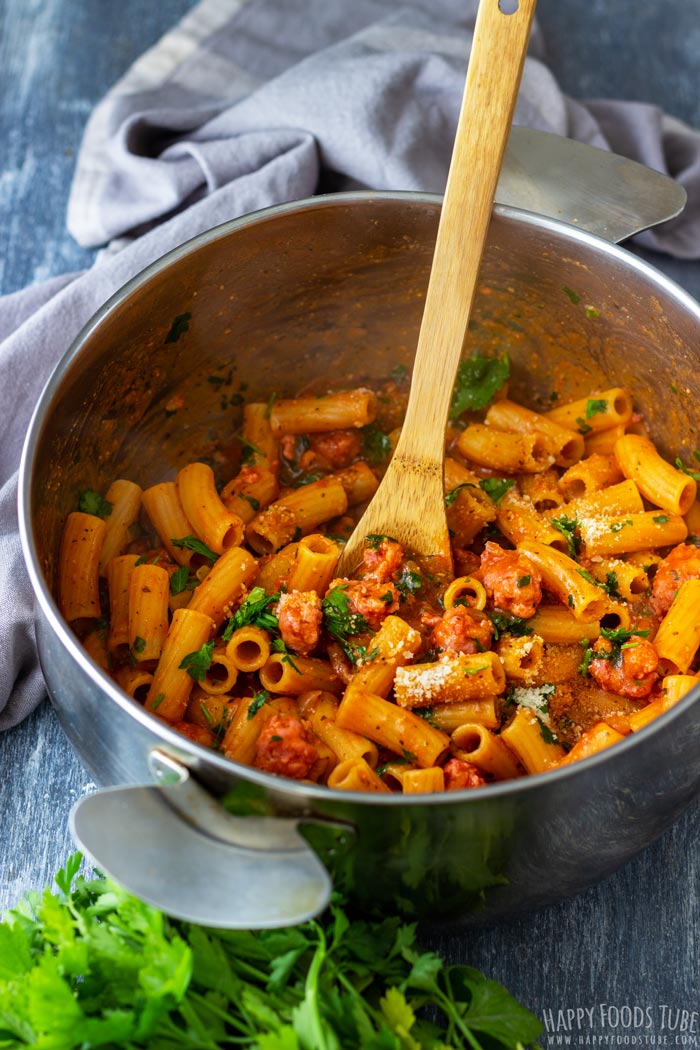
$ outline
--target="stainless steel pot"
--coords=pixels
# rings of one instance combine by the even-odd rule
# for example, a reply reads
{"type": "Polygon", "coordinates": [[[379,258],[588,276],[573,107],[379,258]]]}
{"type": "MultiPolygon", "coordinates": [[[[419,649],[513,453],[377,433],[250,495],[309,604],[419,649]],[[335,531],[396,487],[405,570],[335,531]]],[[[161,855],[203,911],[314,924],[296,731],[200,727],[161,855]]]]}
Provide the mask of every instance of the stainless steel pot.
{"type": "MultiPolygon", "coordinates": [[[[228,761],[179,736],[130,699],[92,663],[58,613],[52,594],[62,521],[86,486],[101,491],[118,475],[151,485],[211,448],[214,436],[232,432],[240,418],[208,379],[223,362],[246,397],[292,394],[322,374],[342,384],[351,378],[382,377],[397,363],[411,364],[436,228],[440,200],[426,195],[351,194],[290,204],[228,223],[179,248],[129,283],[87,325],[49,382],[31,426],[21,472],[21,519],[26,560],[38,600],[37,637],[43,670],[58,717],[93,778],[101,785],[159,785],[108,795],[109,807],[77,814],[74,828],[105,868],[147,898],[178,911],[183,885],[197,897],[210,888],[237,907],[188,913],[202,921],[270,925],[311,914],[325,904],[331,880],[363,909],[482,922],[572,894],[604,877],[656,838],[700,790],[700,707],[697,689],[651,726],[593,759],[545,775],[442,796],[368,796],[290,782],[228,761]],[[185,406],[173,416],[164,408],[177,391],[185,406]],[[183,333],[173,342],[174,318],[183,333]]],[[[530,404],[546,404],[554,383],[563,396],[613,384],[630,387],[662,449],[675,456],[697,445],[700,307],[664,276],[615,245],[555,220],[500,206],[494,214],[469,348],[506,347],[512,359],[512,394],[530,404]]]]}

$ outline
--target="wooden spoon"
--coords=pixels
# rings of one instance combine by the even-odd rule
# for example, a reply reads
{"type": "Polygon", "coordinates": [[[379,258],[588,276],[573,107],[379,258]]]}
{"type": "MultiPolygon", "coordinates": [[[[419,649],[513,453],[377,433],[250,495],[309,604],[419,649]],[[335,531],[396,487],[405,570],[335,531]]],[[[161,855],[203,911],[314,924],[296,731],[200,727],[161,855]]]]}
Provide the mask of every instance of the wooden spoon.
{"type": "Polygon", "coordinates": [[[427,561],[434,572],[451,570],[452,560],[445,510],[443,477],[445,432],[454,382],[467,335],[468,324],[501,165],[511,125],[535,7],[534,0],[480,0],[464,93],[444,198],[417,349],[407,410],[398,444],[380,486],[352,534],[339,561],[338,576],[350,576],[360,563],[367,534],[388,534],[399,541],[408,553],[427,561]]]}

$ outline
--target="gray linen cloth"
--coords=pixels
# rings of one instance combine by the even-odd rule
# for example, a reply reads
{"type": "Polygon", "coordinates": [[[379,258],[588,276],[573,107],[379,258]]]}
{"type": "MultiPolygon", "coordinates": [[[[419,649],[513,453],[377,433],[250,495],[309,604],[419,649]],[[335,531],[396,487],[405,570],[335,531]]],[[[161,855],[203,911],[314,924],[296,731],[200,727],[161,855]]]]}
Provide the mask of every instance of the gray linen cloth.
{"type": "MultiPolygon", "coordinates": [[[[20,552],[16,510],[17,466],[32,408],[49,373],[86,320],[124,282],[162,254],[212,226],[255,209],[307,196],[327,187],[443,191],[459,106],[477,0],[411,0],[400,5],[382,0],[204,0],[119,80],[90,118],[79,157],[68,210],[68,229],[83,246],[108,246],[86,273],[61,276],[0,301],[0,370],[13,381],[0,384],[0,728],[9,728],[28,714],[44,695],[33,642],[34,602],[20,552]]],[[[544,63],[542,42],[535,28],[516,112],[516,122],[617,151],[674,176],[685,186],[690,200],[683,217],[646,236],[646,244],[686,259],[700,256],[700,135],[649,104],[600,101],[581,104],[564,97],[544,63]]]]}

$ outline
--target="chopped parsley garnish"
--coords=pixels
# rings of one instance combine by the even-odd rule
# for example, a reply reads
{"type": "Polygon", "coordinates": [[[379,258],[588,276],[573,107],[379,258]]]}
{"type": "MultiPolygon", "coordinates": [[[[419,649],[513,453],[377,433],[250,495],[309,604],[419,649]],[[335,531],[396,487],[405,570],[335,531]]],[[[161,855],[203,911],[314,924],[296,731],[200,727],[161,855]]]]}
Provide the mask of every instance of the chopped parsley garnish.
{"type": "Polygon", "coordinates": [[[253,625],[269,632],[278,631],[278,618],[268,608],[277,603],[280,597],[279,593],[268,595],[262,587],[256,586],[250,591],[233,616],[230,617],[222,636],[223,642],[228,642],[236,630],[248,625],[253,625]]]}
{"type": "Polygon", "coordinates": [[[581,541],[577,533],[580,526],[578,519],[574,518],[570,518],[563,513],[559,518],[550,518],[550,524],[556,529],[563,534],[567,542],[567,551],[570,558],[576,560],[580,547],[581,541]]]}
{"type": "Polygon", "coordinates": [[[607,410],[607,399],[587,399],[585,414],[586,419],[590,419],[597,414],[604,414],[607,410]]]}
{"type": "Polygon", "coordinates": [[[333,589],[321,602],[325,626],[331,636],[343,645],[349,637],[369,630],[369,624],[363,616],[350,610],[350,602],[345,585],[333,589]]]}
{"type": "Polygon", "coordinates": [[[246,716],[247,720],[252,719],[267,701],[270,695],[268,691],[264,690],[253,693],[252,701],[249,705],[246,716]]]}
{"type": "Polygon", "coordinates": [[[551,728],[537,714],[535,716],[539,726],[541,736],[545,743],[557,745],[559,742],[558,738],[551,728]]]}
{"type": "Polygon", "coordinates": [[[221,386],[225,384],[226,380],[225,376],[213,375],[209,375],[207,378],[207,382],[214,387],[215,391],[219,390],[221,386]]]}
{"type": "Polygon", "coordinates": [[[132,652],[139,656],[143,652],[146,646],[146,640],[140,636],[136,636],[133,643],[132,647],[132,652]]]}
{"type": "Polygon", "coordinates": [[[176,316],[173,321],[170,329],[164,340],[165,344],[177,342],[182,335],[188,331],[189,327],[189,322],[192,316],[191,312],[186,312],[176,316]]]}
{"type": "Polygon", "coordinates": [[[112,511],[112,503],[104,499],[96,492],[92,490],[85,490],[80,494],[79,501],[79,510],[84,513],[93,515],[102,518],[108,517],[112,511]]]}
{"type": "Polygon", "coordinates": [[[365,541],[367,546],[372,549],[378,549],[382,542],[386,540],[390,542],[397,542],[394,538],[385,534],[376,534],[372,533],[365,536],[365,541]]]}
{"type": "Polygon", "coordinates": [[[260,509],[260,504],[259,500],[252,496],[240,494],[240,498],[248,502],[252,509],[257,513],[260,509]]]}
{"type": "Polygon", "coordinates": [[[417,762],[417,756],[406,748],[402,748],[402,753],[404,758],[407,763],[413,763],[417,762]]]}
{"type": "Polygon", "coordinates": [[[445,494],[445,505],[447,509],[453,504],[463,490],[467,488],[473,488],[477,487],[473,483],[467,482],[462,482],[445,494]]]}
{"type": "Polygon", "coordinates": [[[593,319],[598,318],[600,314],[599,310],[595,307],[588,304],[585,308],[585,313],[587,318],[593,319]]]}
{"type": "Polygon", "coordinates": [[[218,555],[209,548],[203,541],[191,535],[181,538],[171,538],[171,542],[174,547],[183,549],[187,549],[202,556],[213,563],[218,559],[218,555]]]}
{"type": "Polygon", "coordinates": [[[573,290],[567,286],[562,286],[562,289],[573,304],[576,305],[580,302],[580,295],[573,290]]]}
{"type": "Polygon", "coordinates": [[[161,692],[155,698],[151,705],[151,710],[156,710],[164,700],[165,698],[164,694],[161,692]]]}
{"type": "Polygon", "coordinates": [[[576,422],[578,425],[578,432],[583,435],[591,432],[592,428],[582,417],[576,417],[576,422]]]}
{"type": "Polygon", "coordinates": [[[517,583],[518,588],[522,588],[528,586],[531,582],[531,575],[525,575],[518,578],[517,583]]]}
{"type": "Polygon", "coordinates": [[[613,533],[617,533],[627,526],[633,526],[633,521],[629,518],[622,521],[613,523],[609,528],[609,531],[613,533]]]}
{"type": "Polygon", "coordinates": [[[581,674],[585,675],[589,673],[589,667],[592,659],[602,659],[612,663],[617,663],[621,658],[623,649],[633,648],[639,645],[638,638],[646,638],[650,633],[648,629],[606,628],[601,626],[600,633],[601,637],[609,642],[612,646],[609,650],[592,647],[586,638],[579,643],[584,647],[585,651],[583,660],[578,669],[581,674]]]}
{"type": "Polygon", "coordinates": [[[394,596],[393,591],[389,590],[383,594],[380,599],[385,605],[389,605],[394,601],[394,596]]]}
{"type": "Polygon", "coordinates": [[[505,353],[497,357],[486,357],[477,352],[468,358],[460,362],[451,401],[450,419],[454,420],[466,411],[475,411],[487,407],[493,400],[495,395],[507,380],[510,374],[509,356],[505,353]]]}
{"type": "Polygon", "coordinates": [[[186,590],[193,590],[197,585],[198,582],[195,576],[190,576],[188,566],[184,565],[177,568],[170,578],[170,591],[171,595],[176,596],[186,590]]]}
{"type": "Polygon", "coordinates": [[[464,668],[464,676],[467,677],[476,675],[483,671],[487,671],[489,669],[489,665],[480,665],[473,668],[464,668]]]}
{"type": "Polygon", "coordinates": [[[408,375],[408,369],[402,364],[398,364],[389,373],[391,379],[392,379],[399,385],[403,384],[408,375]]]}
{"type": "Polygon", "coordinates": [[[269,419],[274,404],[277,399],[277,395],[274,391],[270,396],[266,404],[264,415],[264,419],[269,419]]]}
{"type": "MultiPolygon", "coordinates": [[[[697,482],[700,482],[700,472],[688,468],[678,456],[675,460],[675,464],[676,468],[692,478],[697,482]]],[[[698,458],[698,452],[693,452],[694,458],[698,458]]]]}
{"type": "Polygon", "coordinates": [[[616,572],[613,570],[606,572],[605,582],[598,580],[595,581],[596,585],[603,589],[611,598],[622,598],[619,588],[618,580],[616,572]]]}
{"type": "Polygon", "coordinates": [[[590,572],[580,567],[577,571],[580,576],[585,580],[591,584],[596,586],[600,586],[599,582],[592,576],[590,572]]]}
{"type": "Polygon", "coordinates": [[[479,481],[479,487],[498,505],[504,496],[515,484],[514,480],[502,478],[486,478],[479,481]]]}
{"type": "Polygon", "coordinates": [[[203,681],[210,666],[212,661],[215,642],[212,640],[204,644],[200,649],[185,655],[183,659],[179,665],[179,669],[186,670],[189,675],[197,682],[203,681]]]}
{"type": "Polygon", "coordinates": [[[655,523],[662,524],[668,523],[669,519],[667,515],[659,515],[655,516],[652,519],[655,523]]]}
{"type": "Polygon", "coordinates": [[[265,458],[264,452],[257,446],[244,437],[240,437],[241,449],[241,463],[244,465],[255,465],[257,456],[261,459],[265,458]]]}
{"type": "Polygon", "coordinates": [[[272,642],[271,649],[273,652],[282,654],[282,662],[287,664],[298,674],[302,673],[295,663],[284,642],[280,637],[272,642]]]}
{"type": "Polygon", "coordinates": [[[423,583],[422,578],[419,573],[405,566],[396,582],[396,586],[404,602],[410,595],[415,595],[420,589],[423,583]]]}
{"type": "Polygon", "coordinates": [[[525,619],[502,612],[492,612],[488,614],[494,627],[494,640],[497,640],[502,634],[507,633],[517,637],[521,637],[533,634],[533,628],[528,625],[525,619]]]}
{"type": "Polygon", "coordinates": [[[370,465],[376,466],[384,463],[392,454],[392,445],[387,435],[378,428],[373,422],[361,429],[361,441],[362,453],[370,465]]]}

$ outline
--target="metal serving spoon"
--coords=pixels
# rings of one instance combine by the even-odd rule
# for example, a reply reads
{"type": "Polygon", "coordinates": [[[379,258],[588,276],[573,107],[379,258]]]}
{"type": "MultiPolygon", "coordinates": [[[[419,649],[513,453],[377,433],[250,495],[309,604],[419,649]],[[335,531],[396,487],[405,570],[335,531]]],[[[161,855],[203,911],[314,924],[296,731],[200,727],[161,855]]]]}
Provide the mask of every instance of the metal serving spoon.
{"type": "Polygon", "coordinates": [[[338,575],[349,576],[358,565],[367,534],[388,534],[398,540],[407,551],[430,563],[434,571],[449,570],[452,562],[443,491],[444,437],[453,386],[464,344],[499,175],[512,121],[536,0],[480,0],[464,92],[439,226],[417,349],[407,410],[398,444],[382,482],[347,543],[339,564],[338,575]]]}

